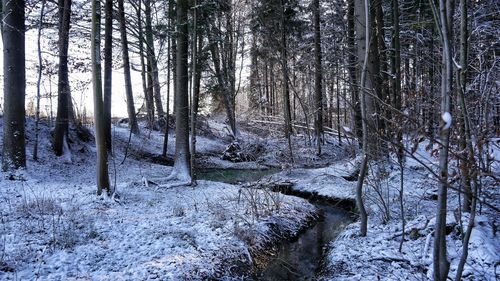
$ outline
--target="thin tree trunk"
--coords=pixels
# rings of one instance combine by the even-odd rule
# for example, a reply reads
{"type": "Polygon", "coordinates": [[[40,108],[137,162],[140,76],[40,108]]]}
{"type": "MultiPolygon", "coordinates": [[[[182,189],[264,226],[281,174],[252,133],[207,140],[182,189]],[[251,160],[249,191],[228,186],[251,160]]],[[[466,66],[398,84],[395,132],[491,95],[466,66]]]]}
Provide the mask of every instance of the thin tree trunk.
{"type": "MultiPolygon", "coordinates": [[[[401,60],[400,37],[399,10],[399,0],[392,0],[392,9],[393,13],[392,15],[393,25],[392,44],[393,54],[391,57],[391,71],[394,76],[392,80],[392,105],[397,112],[401,112],[402,108],[401,99],[401,60]]],[[[402,138],[403,128],[395,128],[396,141],[398,144],[398,159],[403,159],[404,152],[402,138]]],[[[392,117],[393,126],[397,126],[401,123],[398,120],[399,116],[395,113],[392,117]]]]}
{"type": "Polygon", "coordinates": [[[124,10],[124,0],[118,0],[118,9],[119,7],[118,15],[120,23],[120,31],[122,46],[122,51],[124,74],[125,83],[125,87],[127,102],[127,111],[129,119],[129,128],[133,134],[140,134],[140,130],[137,121],[135,109],[133,93],[132,86],[130,68],[130,64],[128,48],[128,44],[126,26],[126,22],[124,10]]]}
{"type": "Polygon", "coordinates": [[[146,56],[146,68],[147,72],[146,73],[147,81],[146,102],[146,106],[148,113],[148,118],[150,126],[150,129],[154,129],[156,127],[155,120],[155,114],[154,110],[155,106],[154,101],[154,82],[152,68],[151,62],[146,56]]]}
{"type": "Polygon", "coordinates": [[[467,155],[464,160],[461,160],[462,165],[460,165],[462,174],[462,182],[464,199],[462,207],[462,211],[470,212],[472,203],[471,178],[471,166],[473,166],[469,163],[474,161],[474,156],[471,138],[469,115],[468,113],[466,100],[465,98],[467,86],[468,51],[468,37],[467,18],[468,12],[467,5],[467,1],[463,0],[460,0],[461,15],[460,34],[460,61],[461,69],[459,69],[458,84],[459,102],[462,115],[462,120],[460,128],[462,137],[460,139],[460,149],[466,151],[463,156],[467,155]]]}
{"type": "MultiPolygon", "coordinates": [[[[142,0],[139,0],[138,5],[137,12],[138,26],[139,52],[141,68],[141,74],[143,89],[144,97],[146,105],[147,119],[148,126],[151,130],[154,126],[154,104],[152,104],[152,79],[148,76],[150,76],[150,72],[147,68],[145,59],[144,54],[144,39],[142,27],[142,11],[141,13],[142,0]]],[[[148,66],[149,69],[149,63],[148,66]]]]}
{"type": "MultiPolygon", "coordinates": [[[[291,118],[289,86],[287,48],[286,38],[285,15],[285,6],[284,0],[281,0],[281,59],[283,79],[283,87],[282,91],[284,116],[285,126],[284,131],[288,142],[289,154],[292,163],[294,162],[293,151],[291,140],[292,129],[291,118]]],[[[320,154],[320,148],[319,151],[320,154]]]]}
{"type": "Polygon", "coordinates": [[[35,142],[33,152],[33,160],[38,161],[38,155],[39,133],[40,111],[40,105],[41,95],[40,91],[42,75],[42,62],[41,39],[41,35],[43,26],[43,22],[45,6],[46,1],[42,0],[39,21],[37,41],[38,65],[37,93],[36,96],[36,105],[35,128],[35,142]]]}
{"type": "Polygon", "coordinates": [[[5,172],[12,172],[15,170],[26,167],[25,134],[25,91],[26,87],[25,62],[25,0],[3,0],[3,52],[4,96],[3,136],[2,169],[5,172]]]}
{"type": "Polygon", "coordinates": [[[449,141],[451,121],[451,102],[452,80],[452,60],[449,31],[448,12],[447,8],[449,0],[439,0],[439,13],[434,6],[434,13],[438,27],[440,30],[443,46],[442,51],[442,65],[441,106],[440,139],[441,147],[439,153],[440,184],[438,194],[436,221],[434,236],[433,265],[434,270],[433,275],[435,281],[443,281],[447,278],[450,264],[447,258],[446,237],[447,190],[448,188],[448,161],[449,141]]]}
{"type": "Polygon", "coordinates": [[[195,163],[196,153],[196,132],[197,118],[199,102],[200,89],[201,75],[201,69],[199,63],[198,50],[201,50],[202,48],[201,44],[203,39],[201,35],[198,31],[197,13],[198,15],[197,6],[197,0],[194,1],[193,24],[193,37],[192,41],[193,43],[192,64],[193,94],[191,106],[192,106],[191,113],[191,155],[190,159],[191,177],[191,182],[194,187],[196,184],[196,173],[195,169],[196,167],[195,163]]]}
{"type": "Polygon", "coordinates": [[[68,74],[68,53],[69,37],[71,8],[71,0],[59,0],[59,40],[58,44],[59,52],[58,81],[58,104],[57,109],[56,124],[54,132],[54,140],[53,147],[56,155],[59,156],[63,154],[63,148],[65,145],[66,138],[68,131],[68,126],[70,115],[71,98],[68,74]]]}
{"type": "MultiPolygon", "coordinates": [[[[172,63],[173,61],[172,68],[172,77],[174,93],[173,97],[174,101],[173,106],[173,110],[172,114],[176,116],[176,104],[175,100],[177,95],[175,93],[177,90],[177,70],[176,72],[177,64],[176,65],[177,58],[177,41],[175,36],[171,36],[171,47],[172,63]]],[[[176,14],[176,9],[173,8],[176,4],[176,0],[169,0],[169,15],[172,29],[173,28],[175,33],[177,30],[176,23],[177,19],[176,14]]]]}
{"type": "Polygon", "coordinates": [[[95,135],[97,151],[97,195],[101,195],[103,190],[106,191],[107,195],[112,195],[113,191],[111,188],[109,180],[108,169],[107,153],[105,135],[105,124],[104,107],[101,72],[100,37],[101,11],[100,1],[98,0],[92,0],[92,36],[91,45],[93,85],[94,107],[94,111],[95,135]]]}
{"type": "Polygon", "coordinates": [[[111,122],[111,113],[112,79],[112,42],[113,22],[112,24],[113,16],[113,0],[105,0],[105,23],[104,46],[104,121],[105,133],[106,147],[110,153],[112,149],[111,122]]]}
{"type": "Polygon", "coordinates": [[[360,236],[366,236],[367,232],[367,214],[364,206],[362,189],[370,156],[373,157],[373,145],[368,145],[368,138],[375,136],[368,130],[372,131],[374,127],[370,128],[373,124],[367,116],[371,116],[368,110],[367,102],[373,98],[367,92],[372,89],[372,84],[366,82],[371,80],[366,77],[368,73],[369,56],[370,54],[370,41],[371,31],[369,12],[369,0],[356,0],[355,4],[358,42],[358,58],[362,67],[361,66],[360,85],[360,99],[363,134],[362,142],[363,152],[363,159],[360,170],[360,175],[358,178],[356,193],[356,201],[360,214],[360,236]]]}
{"type": "MultiPolygon", "coordinates": [[[[164,140],[163,145],[162,156],[167,157],[168,155],[168,141],[169,137],[170,109],[170,93],[171,79],[172,55],[173,51],[171,42],[175,40],[174,38],[169,38],[167,44],[167,91],[166,114],[166,123],[164,133],[164,140]]],[[[173,26],[173,1],[171,0],[169,3],[169,7],[168,14],[169,12],[168,27],[169,32],[173,26]]],[[[175,90],[175,83],[174,88],[175,90]]]]}
{"type": "MultiPolygon", "coordinates": [[[[339,144],[343,143],[342,142],[341,135],[341,123],[340,112],[341,114],[340,105],[340,92],[339,79],[340,81],[339,68],[338,61],[337,59],[336,66],[336,80],[335,78],[336,84],[336,96],[337,116],[337,132],[339,144]]],[[[332,121],[332,129],[333,127],[333,119],[332,121]]],[[[333,92],[332,95],[333,97],[333,92]]]]}
{"type": "Polygon", "coordinates": [[[313,7],[314,21],[314,42],[315,64],[315,106],[314,110],[315,114],[315,129],[317,150],[316,154],[321,156],[321,142],[323,131],[323,105],[322,82],[322,65],[321,42],[320,19],[320,7],[319,0],[314,0],[312,3],[313,7]]]}
{"type": "Polygon", "coordinates": [[[145,19],[146,23],[145,27],[146,31],[146,50],[148,62],[151,68],[151,76],[153,84],[154,98],[154,102],[156,107],[158,118],[164,117],[163,105],[162,105],[160,85],[159,81],[158,68],[157,62],[154,45],[153,33],[152,29],[151,8],[151,0],[145,0],[145,19]]]}

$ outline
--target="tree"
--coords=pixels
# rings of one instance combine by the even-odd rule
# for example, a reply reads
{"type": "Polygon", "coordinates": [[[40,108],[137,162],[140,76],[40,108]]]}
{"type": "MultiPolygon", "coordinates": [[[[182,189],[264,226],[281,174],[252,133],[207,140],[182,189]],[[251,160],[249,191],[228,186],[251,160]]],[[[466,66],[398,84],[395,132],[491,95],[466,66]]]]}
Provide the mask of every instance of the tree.
{"type": "Polygon", "coordinates": [[[36,105],[35,128],[35,142],[33,150],[33,160],[37,161],[38,159],[39,132],[40,112],[40,107],[41,93],[40,93],[42,74],[42,58],[41,41],[41,37],[43,24],[43,20],[45,8],[46,1],[42,0],[40,13],[38,31],[37,38],[38,72],[37,84],[36,105]]]}
{"type": "Polygon", "coordinates": [[[149,67],[148,70],[152,84],[148,86],[153,88],[154,95],[153,95],[158,117],[164,116],[163,106],[162,104],[160,86],[158,74],[158,68],[154,45],[153,31],[152,29],[151,6],[151,0],[144,0],[145,10],[145,16],[146,48],[147,59],[149,67]]]}
{"type": "Polygon", "coordinates": [[[195,0],[194,4],[193,15],[193,31],[192,40],[193,44],[192,53],[192,81],[193,88],[191,108],[191,145],[190,149],[191,154],[190,161],[191,176],[192,180],[191,183],[193,186],[196,185],[195,159],[196,155],[196,137],[197,117],[199,105],[200,88],[201,76],[201,70],[199,62],[199,50],[202,49],[202,45],[203,39],[198,29],[198,12],[197,1],[195,0]]]}
{"type": "Polygon", "coordinates": [[[285,135],[288,141],[289,153],[292,163],[293,161],[293,151],[291,142],[292,126],[291,121],[290,98],[289,82],[288,67],[287,44],[287,38],[285,23],[285,5],[284,0],[281,0],[280,4],[281,12],[281,19],[280,23],[281,27],[281,44],[280,48],[282,69],[283,83],[282,93],[283,101],[284,120],[285,125],[284,127],[285,135]]]}
{"type": "Polygon", "coordinates": [[[61,156],[64,152],[64,147],[67,147],[67,136],[69,123],[71,102],[71,97],[68,73],[68,56],[69,34],[70,26],[71,8],[72,0],[58,0],[59,28],[59,39],[58,46],[59,54],[58,77],[58,101],[56,123],[54,133],[54,140],[53,147],[56,155],[61,156]]]}
{"type": "Polygon", "coordinates": [[[176,126],[175,131],[176,136],[174,165],[171,173],[168,179],[176,179],[185,182],[191,183],[190,166],[189,129],[189,107],[188,102],[189,92],[188,85],[189,81],[188,70],[188,42],[189,38],[188,27],[188,0],[177,0],[177,33],[176,76],[177,81],[175,95],[176,110],[175,115],[176,126]]]}
{"type": "Polygon", "coordinates": [[[321,48],[320,13],[320,5],[319,0],[313,0],[312,5],[313,12],[314,16],[314,42],[315,64],[315,105],[314,109],[315,115],[315,127],[317,150],[317,154],[320,155],[321,153],[321,142],[323,130],[323,109],[322,86],[322,59],[321,48]]]}
{"type": "Polygon", "coordinates": [[[104,119],[105,133],[106,147],[110,152],[112,148],[111,121],[111,109],[112,87],[112,42],[113,20],[113,0],[105,0],[105,18],[104,51],[104,119]]]}
{"type": "Polygon", "coordinates": [[[25,134],[25,93],[26,85],[25,81],[26,77],[25,70],[25,0],[3,0],[3,21],[2,28],[3,32],[4,96],[3,134],[2,169],[5,172],[13,172],[18,169],[26,167],[25,134]]]}
{"type": "Polygon", "coordinates": [[[132,86],[130,68],[130,64],[128,48],[128,44],[127,35],[125,14],[124,9],[124,0],[118,0],[118,14],[120,25],[120,32],[122,47],[123,66],[124,70],[125,87],[127,102],[127,111],[129,120],[128,124],[131,132],[135,134],[139,134],[140,132],[136,116],[132,86]]]}
{"type": "Polygon", "coordinates": [[[175,18],[174,13],[174,0],[169,0],[168,5],[169,5],[168,10],[167,30],[169,33],[167,44],[167,48],[168,52],[167,57],[167,94],[166,111],[164,139],[163,145],[162,156],[167,157],[168,149],[169,128],[170,118],[170,94],[171,76],[171,72],[173,72],[174,92],[176,88],[175,84],[176,78],[175,64],[176,64],[175,54],[176,50],[175,46],[176,44],[176,40],[174,36],[172,36],[173,32],[172,29],[174,25],[175,18]],[[171,62],[174,61],[174,63],[171,62]]]}
{"type": "MultiPolygon", "coordinates": [[[[358,61],[361,66],[360,83],[360,94],[359,94],[361,109],[363,136],[362,140],[363,154],[363,158],[358,179],[356,191],[356,201],[360,214],[361,223],[360,230],[360,236],[366,236],[367,232],[367,215],[363,202],[362,189],[369,160],[372,156],[375,149],[373,145],[369,146],[368,137],[376,137],[374,130],[374,125],[371,117],[368,118],[373,111],[373,102],[371,92],[373,89],[371,77],[367,77],[369,73],[367,65],[371,64],[370,57],[370,38],[372,28],[370,22],[370,17],[369,0],[355,0],[356,31],[358,46],[358,61]]],[[[369,143],[373,143],[373,139],[369,143]]]]}
{"type": "Polygon", "coordinates": [[[138,28],[139,53],[141,68],[141,74],[143,89],[145,103],[146,107],[148,127],[153,130],[155,121],[154,113],[153,90],[152,79],[151,75],[146,74],[151,73],[150,68],[150,64],[146,62],[144,51],[144,41],[142,23],[142,0],[139,0],[136,9],[138,28]]]}
{"type": "Polygon", "coordinates": [[[446,223],[448,180],[448,158],[451,123],[451,96],[453,79],[452,66],[452,57],[451,48],[452,36],[450,33],[451,28],[449,20],[449,16],[451,0],[439,0],[439,12],[433,3],[434,16],[440,35],[442,43],[442,69],[441,92],[441,115],[439,136],[440,140],[439,161],[439,179],[440,183],[438,193],[437,210],[434,234],[433,265],[433,276],[436,281],[443,281],[447,279],[450,264],[447,258],[446,237],[446,223]]]}
{"type": "Polygon", "coordinates": [[[114,193],[110,185],[108,171],[108,164],[106,143],[105,126],[104,105],[101,73],[102,69],[101,65],[100,44],[101,40],[100,36],[101,14],[101,6],[99,0],[92,0],[92,26],[91,41],[92,77],[94,104],[94,114],[95,136],[97,151],[97,169],[96,173],[97,177],[97,195],[101,195],[103,190],[110,196],[114,193]]]}
{"type": "Polygon", "coordinates": [[[356,45],[354,13],[354,0],[347,0],[347,25],[348,65],[347,70],[349,74],[349,81],[351,93],[352,113],[352,127],[355,135],[358,139],[361,144],[362,140],[362,122],[360,104],[358,82],[357,67],[356,45]]]}

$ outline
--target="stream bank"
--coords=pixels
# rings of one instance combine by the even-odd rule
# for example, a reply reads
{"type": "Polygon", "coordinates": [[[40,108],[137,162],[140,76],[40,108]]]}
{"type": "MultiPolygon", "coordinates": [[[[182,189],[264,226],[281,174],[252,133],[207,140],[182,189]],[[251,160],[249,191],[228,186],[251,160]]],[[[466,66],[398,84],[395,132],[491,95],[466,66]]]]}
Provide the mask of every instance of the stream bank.
{"type": "Polygon", "coordinates": [[[260,179],[271,177],[279,171],[275,170],[226,170],[208,169],[199,172],[200,178],[231,183],[247,183],[241,188],[252,188],[265,189],[282,194],[302,198],[307,200],[316,207],[316,215],[310,217],[299,232],[294,234],[283,232],[278,225],[269,224],[271,232],[266,243],[257,247],[250,246],[250,252],[253,262],[253,279],[258,280],[312,280],[321,270],[323,260],[328,243],[334,240],[344,227],[354,221],[356,217],[354,213],[355,205],[353,200],[347,199],[336,199],[313,192],[292,189],[293,183],[289,182],[268,182],[260,179]]]}

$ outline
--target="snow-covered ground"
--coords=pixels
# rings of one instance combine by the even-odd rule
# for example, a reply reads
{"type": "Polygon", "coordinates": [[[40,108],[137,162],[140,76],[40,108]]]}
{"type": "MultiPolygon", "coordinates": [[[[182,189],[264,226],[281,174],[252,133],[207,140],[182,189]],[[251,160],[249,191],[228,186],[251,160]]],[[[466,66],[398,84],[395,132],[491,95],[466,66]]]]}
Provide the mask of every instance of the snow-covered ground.
{"type": "MultiPolygon", "coordinates": [[[[281,239],[295,236],[315,218],[316,208],[305,200],[264,190],[200,180],[197,187],[162,188],[154,184],[170,173],[170,167],[156,164],[155,157],[162,153],[163,133],[143,129],[141,136],[132,136],[128,158],[122,163],[129,135],[126,127],[114,126],[114,155],[110,162],[111,179],[119,195],[117,200],[95,197],[95,148],[92,141],[83,143],[71,132],[70,151],[63,157],[52,156],[49,127],[41,126],[40,161],[31,161],[34,137],[32,120],[28,118],[27,131],[28,170],[18,177],[23,180],[12,181],[1,177],[0,190],[0,280],[190,280],[249,277],[253,265],[260,261],[251,259],[281,239]],[[151,184],[143,185],[144,180],[150,180],[151,184]]],[[[398,194],[400,185],[398,165],[383,164],[385,174],[381,177],[375,177],[376,168],[371,169],[365,186],[369,225],[367,237],[358,237],[359,222],[351,224],[329,246],[320,277],[325,280],[426,280],[432,278],[432,245],[436,200],[437,182],[419,162],[408,158],[404,170],[404,200],[406,224],[405,240],[400,254],[401,228],[398,194]]],[[[287,180],[292,182],[295,191],[350,201],[354,200],[356,181],[351,178],[359,160],[353,157],[355,149],[345,144],[341,146],[331,139],[324,148],[325,154],[317,158],[313,147],[304,144],[304,138],[294,138],[295,165],[287,157],[287,144],[283,138],[267,139],[245,131],[241,132],[245,145],[259,145],[264,147],[255,162],[232,163],[218,159],[231,140],[223,135],[224,126],[214,121],[210,125],[216,136],[205,135],[198,138],[199,164],[204,167],[232,169],[250,169],[267,167],[283,167],[283,171],[268,178],[275,180],[287,180]],[[305,168],[312,166],[325,166],[321,168],[305,168]]],[[[484,204],[475,224],[464,274],[465,280],[495,280],[499,278],[500,248],[497,213],[484,204]]],[[[454,212],[458,205],[458,195],[451,191],[449,195],[449,207],[447,244],[451,265],[450,276],[454,276],[461,253],[460,224],[454,212]]],[[[498,187],[489,177],[483,181],[485,198],[498,208],[500,204],[498,187]]],[[[416,153],[420,160],[435,169],[436,159],[426,151],[422,143],[416,153]]],[[[171,135],[168,147],[170,158],[174,151],[174,139],[171,135]]],[[[496,147],[491,153],[496,160],[500,150],[496,147]]],[[[499,174],[497,161],[493,166],[494,173],[499,174]]],[[[468,222],[464,214],[462,223],[465,228],[468,222]]]]}
{"type": "MultiPolygon", "coordinates": [[[[197,280],[211,278],[247,276],[252,268],[252,255],[283,238],[294,236],[314,218],[316,210],[314,206],[302,199],[262,190],[243,189],[239,186],[200,180],[197,187],[178,187],[167,189],[143,185],[143,179],[161,178],[168,175],[171,168],[130,157],[122,164],[124,147],[128,134],[125,129],[115,127],[115,155],[110,164],[111,179],[119,195],[117,200],[96,197],[95,176],[95,148],[92,141],[87,143],[81,141],[72,133],[70,139],[71,152],[62,157],[54,157],[51,149],[49,128],[45,125],[41,126],[39,162],[31,161],[33,143],[33,122],[28,118],[27,131],[28,169],[18,176],[21,180],[12,181],[2,177],[0,184],[0,280],[197,280]]],[[[150,137],[132,137],[132,144],[137,154],[140,149],[156,154],[161,153],[162,135],[153,131],[150,137]]],[[[214,140],[199,138],[200,152],[220,151],[221,145],[214,140]]],[[[173,152],[173,142],[169,150],[173,152]]]]}
{"type": "MultiPolygon", "coordinates": [[[[438,183],[418,161],[408,157],[404,172],[404,206],[406,223],[404,244],[400,253],[399,248],[401,237],[401,216],[398,194],[400,185],[398,165],[384,165],[385,174],[382,180],[377,181],[373,168],[365,184],[366,199],[365,203],[369,214],[368,236],[359,237],[359,222],[353,223],[342,232],[337,239],[329,244],[325,265],[321,276],[322,280],[432,280],[432,258],[433,230],[435,222],[438,183]]],[[[469,256],[465,265],[463,280],[500,280],[500,242],[498,229],[499,221],[497,212],[483,204],[480,213],[476,219],[469,246],[469,256]]],[[[356,182],[347,182],[341,177],[351,173],[355,160],[339,162],[327,168],[303,171],[292,171],[288,177],[297,180],[296,189],[302,191],[309,191],[339,199],[353,198],[356,182]]],[[[463,214],[462,223],[458,214],[459,199],[457,193],[450,189],[448,198],[447,237],[448,256],[451,263],[449,276],[454,278],[462,252],[462,243],[459,225],[468,226],[468,214],[463,214]]],[[[482,198],[498,208],[500,191],[491,178],[485,178],[482,198]]],[[[414,154],[424,163],[433,169],[438,161],[424,149],[427,143],[422,143],[414,154]]],[[[493,172],[499,174],[498,165],[493,164],[493,172]]],[[[492,154],[498,155],[498,143],[492,154]]]]}

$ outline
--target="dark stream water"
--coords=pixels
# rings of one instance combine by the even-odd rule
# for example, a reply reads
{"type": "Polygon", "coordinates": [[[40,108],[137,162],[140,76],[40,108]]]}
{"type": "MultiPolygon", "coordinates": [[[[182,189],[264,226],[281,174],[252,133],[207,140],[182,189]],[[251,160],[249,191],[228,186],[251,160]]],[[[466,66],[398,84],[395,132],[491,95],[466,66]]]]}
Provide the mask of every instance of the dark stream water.
{"type": "Polygon", "coordinates": [[[203,169],[197,172],[198,179],[207,180],[235,184],[256,181],[260,179],[265,176],[274,174],[280,171],[276,169],[251,170],[237,169],[203,169]]]}
{"type": "MultiPolygon", "coordinates": [[[[335,206],[329,202],[315,201],[310,202],[315,205],[320,211],[321,215],[320,219],[311,227],[302,233],[294,241],[285,241],[279,245],[278,250],[276,255],[264,270],[255,275],[257,280],[314,280],[318,273],[325,253],[325,248],[329,242],[333,241],[339,233],[345,226],[353,221],[353,217],[351,213],[345,209],[335,206]]],[[[211,169],[198,172],[199,178],[209,180],[230,183],[240,183],[258,180],[264,176],[278,172],[275,170],[223,170],[211,169]]]]}

